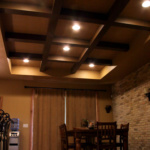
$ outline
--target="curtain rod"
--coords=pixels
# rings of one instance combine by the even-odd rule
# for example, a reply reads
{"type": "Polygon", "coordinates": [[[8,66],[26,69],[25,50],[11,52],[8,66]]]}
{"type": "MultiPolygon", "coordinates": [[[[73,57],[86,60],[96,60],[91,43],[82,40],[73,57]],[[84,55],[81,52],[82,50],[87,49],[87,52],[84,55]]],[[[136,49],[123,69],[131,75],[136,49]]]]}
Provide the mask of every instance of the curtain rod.
{"type": "Polygon", "coordinates": [[[99,90],[97,89],[93,90],[95,89],[78,89],[64,88],[58,88],[44,87],[36,87],[28,86],[24,86],[24,88],[35,88],[39,89],[37,88],[50,89],[58,89],[71,90],[86,90],[95,91],[99,91],[106,92],[108,90],[100,89],[99,90]]]}

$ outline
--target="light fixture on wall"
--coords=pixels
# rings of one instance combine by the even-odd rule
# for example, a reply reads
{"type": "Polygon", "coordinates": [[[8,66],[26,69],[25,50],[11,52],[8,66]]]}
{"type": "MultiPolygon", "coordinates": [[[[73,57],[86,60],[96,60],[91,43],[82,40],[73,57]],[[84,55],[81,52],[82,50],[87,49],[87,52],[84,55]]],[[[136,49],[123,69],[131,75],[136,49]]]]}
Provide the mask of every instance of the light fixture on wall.
{"type": "Polygon", "coordinates": [[[106,105],[105,109],[106,111],[106,113],[110,113],[111,109],[112,109],[111,105],[106,105]]]}

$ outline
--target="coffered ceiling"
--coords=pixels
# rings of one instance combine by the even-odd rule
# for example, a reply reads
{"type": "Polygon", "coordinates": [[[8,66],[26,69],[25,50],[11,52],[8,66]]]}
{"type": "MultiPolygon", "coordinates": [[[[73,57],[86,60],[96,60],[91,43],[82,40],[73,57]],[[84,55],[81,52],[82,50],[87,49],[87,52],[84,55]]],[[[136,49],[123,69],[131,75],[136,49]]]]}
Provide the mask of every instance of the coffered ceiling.
{"type": "Polygon", "coordinates": [[[142,5],[143,0],[108,0],[57,0],[0,0],[0,51],[0,78],[19,78],[23,77],[25,79],[32,77],[47,79],[76,80],[84,80],[101,84],[114,83],[140,67],[149,61],[150,57],[150,39],[149,35],[150,27],[150,8],[143,8],[142,5]],[[81,28],[77,31],[73,31],[72,26],[76,24],[81,28]],[[63,51],[64,46],[70,46],[70,51],[63,51]],[[29,59],[29,63],[24,63],[22,59],[27,58],[29,59]],[[88,63],[94,63],[94,67],[90,68],[88,63]]]}

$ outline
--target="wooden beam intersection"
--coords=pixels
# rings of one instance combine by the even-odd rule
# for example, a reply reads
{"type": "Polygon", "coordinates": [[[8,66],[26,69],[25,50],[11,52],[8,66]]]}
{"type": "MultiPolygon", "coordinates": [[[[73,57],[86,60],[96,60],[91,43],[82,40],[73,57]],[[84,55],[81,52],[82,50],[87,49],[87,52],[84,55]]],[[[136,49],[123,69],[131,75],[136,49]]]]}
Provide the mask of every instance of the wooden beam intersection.
{"type": "Polygon", "coordinates": [[[130,0],[116,0],[112,7],[111,8],[108,14],[109,17],[108,18],[105,24],[105,25],[100,26],[98,30],[95,35],[91,41],[90,45],[84,54],[80,59],[80,62],[74,64],[74,65],[71,70],[71,73],[75,73],[86,59],[88,58],[88,56],[93,50],[97,45],[108,30],[112,25],[113,23],[117,18],[121,12],[125,7],[129,1],[130,0]]]}
{"type": "Polygon", "coordinates": [[[51,48],[52,40],[53,40],[56,27],[59,17],[63,2],[63,0],[54,0],[54,2],[52,10],[52,15],[50,19],[49,20],[48,30],[47,32],[46,39],[43,51],[42,61],[40,69],[40,71],[43,71],[41,72],[45,71],[46,67],[47,60],[49,53],[49,52],[51,48]]]}

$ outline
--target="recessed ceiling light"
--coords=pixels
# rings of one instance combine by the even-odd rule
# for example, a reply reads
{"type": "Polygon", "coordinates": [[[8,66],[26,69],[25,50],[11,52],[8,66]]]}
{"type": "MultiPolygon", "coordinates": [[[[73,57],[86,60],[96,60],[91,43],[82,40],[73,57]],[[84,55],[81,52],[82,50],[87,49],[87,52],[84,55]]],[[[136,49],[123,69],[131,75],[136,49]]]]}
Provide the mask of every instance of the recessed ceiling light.
{"type": "Polygon", "coordinates": [[[89,67],[93,68],[95,66],[94,63],[90,63],[89,66],[89,67]]]}
{"type": "Polygon", "coordinates": [[[30,61],[28,60],[30,59],[27,58],[23,59],[23,61],[24,63],[28,63],[30,61]]]}
{"type": "Polygon", "coordinates": [[[148,0],[147,0],[142,3],[142,7],[149,7],[150,5],[150,1],[148,0]]]}
{"type": "Polygon", "coordinates": [[[76,24],[72,26],[72,29],[76,31],[78,31],[80,28],[81,27],[77,24],[76,24]]]}
{"type": "Polygon", "coordinates": [[[69,51],[70,49],[70,47],[68,46],[64,46],[63,50],[65,51],[69,51]]]}

